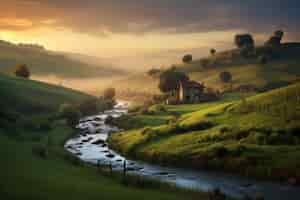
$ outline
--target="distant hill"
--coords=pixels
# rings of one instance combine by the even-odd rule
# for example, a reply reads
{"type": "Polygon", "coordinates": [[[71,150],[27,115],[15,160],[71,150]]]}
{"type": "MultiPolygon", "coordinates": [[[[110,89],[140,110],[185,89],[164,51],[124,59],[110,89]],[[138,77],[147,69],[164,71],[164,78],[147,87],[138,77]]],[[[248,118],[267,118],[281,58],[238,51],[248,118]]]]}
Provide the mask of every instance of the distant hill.
{"type": "Polygon", "coordinates": [[[126,73],[123,70],[114,68],[110,66],[104,66],[88,62],[84,62],[81,60],[72,58],[64,53],[50,51],[46,50],[43,46],[36,45],[22,44],[15,44],[1,40],[0,43],[0,72],[3,72],[9,74],[13,73],[14,69],[17,64],[27,64],[30,68],[33,75],[40,76],[54,75],[59,77],[78,78],[91,78],[115,75],[120,75],[126,73]]]}
{"type": "MultiPolygon", "coordinates": [[[[298,80],[300,75],[300,43],[285,43],[287,44],[282,44],[278,50],[280,57],[271,60],[265,64],[261,64],[257,58],[244,58],[240,56],[237,49],[230,50],[217,53],[213,56],[197,59],[187,64],[182,63],[173,65],[178,69],[184,71],[189,75],[191,79],[201,82],[204,82],[207,87],[223,90],[226,86],[226,84],[222,83],[219,78],[220,72],[229,71],[233,77],[233,88],[237,88],[242,85],[252,85],[258,88],[270,87],[272,89],[276,88],[280,86],[285,86],[298,80]],[[207,62],[214,63],[207,66],[203,67],[203,59],[207,62]]],[[[145,73],[143,74],[136,74],[116,83],[120,91],[124,91],[133,90],[137,93],[147,92],[151,94],[159,93],[158,87],[158,79],[151,77],[145,73]]],[[[258,53],[263,50],[263,47],[257,47],[256,50],[258,53]]]]}

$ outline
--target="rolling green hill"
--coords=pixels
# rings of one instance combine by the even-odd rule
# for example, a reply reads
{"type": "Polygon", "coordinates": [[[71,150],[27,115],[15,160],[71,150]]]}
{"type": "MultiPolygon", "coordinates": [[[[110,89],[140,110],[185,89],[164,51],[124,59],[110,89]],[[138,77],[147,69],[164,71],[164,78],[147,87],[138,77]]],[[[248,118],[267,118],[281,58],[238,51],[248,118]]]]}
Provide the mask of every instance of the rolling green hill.
{"type": "Polygon", "coordinates": [[[0,89],[1,97],[0,102],[1,110],[6,109],[8,110],[26,114],[36,114],[36,112],[49,111],[56,111],[61,103],[77,103],[91,97],[91,96],[79,92],[74,90],[68,89],[53,85],[51,85],[37,81],[27,80],[22,78],[18,78],[11,76],[0,74],[0,89]]]}
{"type": "Polygon", "coordinates": [[[0,71],[9,74],[13,74],[16,64],[27,64],[30,68],[31,73],[36,76],[43,76],[54,75],[58,77],[79,78],[99,78],[107,76],[117,75],[121,75],[125,73],[125,72],[119,69],[116,69],[110,66],[98,66],[100,65],[86,63],[76,59],[72,59],[68,54],[53,52],[40,48],[28,46],[17,45],[4,41],[0,41],[0,71]]]}
{"type": "MultiPolygon", "coordinates": [[[[217,53],[213,56],[210,56],[205,58],[197,59],[187,64],[175,64],[174,66],[188,74],[190,78],[199,82],[204,82],[207,87],[223,90],[229,86],[220,81],[219,76],[220,72],[227,71],[231,73],[233,78],[232,83],[233,89],[243,85],[252,85],[258,89],[271,88],[276,88],[281,86],[285,86],[298,80],[300,75],[300,60],[299,56],[300,50],[300,43],[287,43],[282,45],[276,50],[279,55],[276,59],[269,60],[266,64],[260,64],[258,58],[244,58],[239,55],[239,50],[235,49],[217,53]],[[203,60],[207,60],[209,64],[204,67],[203,64],[203,60]]],[[[151,77],[145,74],[139,74],[133,75],[123,80],[113,83],[121,91],[134,90],[137,94],[147,92],[151,94],[155,94],[159,93],[158,86],[158,79],[151,77]]],[[[264,51],[264,47],[257,47],[255,51],[259,54],[264,51]]]]}
{"type": "Polygon", "coordinates": [[[83,101],[91,96],[76,91],[39,82],[12,77],[4,75],[0,75],[0,155],[1,159],[0,164],[0,191],[1,199],[10,200],[24,199],[31,200],[42,200],[47,199],[56,200],[75,199],[73,200],[92,199],[109,199],[113,200],[122,199],[140,200],[141,199],[149,200],[158,199],[172,200],[187,199],[208,199],[206,194],[202,194],[184,191],[179,191],[172,187],[159,184],[155,187],[153,182],[151,188],[147,189],[147,182],[138,178],[132,180],[125,183],[117,177],[109,177],[105,172],[101,173],[94,167],[82,164],[80,161],[65,151],[63,145],[66,140],[74,135],[74,130],[65,125],[64,121],[48,118],[56,114],[59,105],[68,102],[74,103],[83,101]],[[49,120],[47,126],[41,126],[37,128],[33,125],[39,124],[41,120],[49,120]],[[141,180],[141,186],[138,184],[141,180]]]}
{"type": "Polygon", "coordinates": [[[156,162],[189,167],[221,170],[245,175],[286,181],[290,177],[300,178],[300,137],[299,133],[300,127],[300,84],[295,84],[240,100],[194,105],[165,106],[158,109],[157,105],[150,108],[150,114],[144,115],[134,114],[126,119],[131,124],[143,124],[144,128],[136,127],[127,131],[113,135],[110,139],[110,144],[116,149],[124,154],[156,162]]]}

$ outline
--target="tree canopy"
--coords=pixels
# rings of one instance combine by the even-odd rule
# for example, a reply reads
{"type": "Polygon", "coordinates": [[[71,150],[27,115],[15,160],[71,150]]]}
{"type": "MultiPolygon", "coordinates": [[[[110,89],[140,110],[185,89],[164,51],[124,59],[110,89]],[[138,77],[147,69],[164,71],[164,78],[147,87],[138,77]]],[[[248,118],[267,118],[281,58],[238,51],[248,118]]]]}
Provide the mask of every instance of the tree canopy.
{"type": "Polygon", "coordinates": [[[193,61],[192,60],[193,58],[191,54],[188,54],[184,56],[182,60],[184,64],[185,63],[189,63],[193,61]]]}
{"type": "Polygon", "coordinates": [[[251,34],[239,34],[235,36],[235,43],[237,47],[241,49],[242,48],[253,48],[254,46],[254,40],[251,34]]]}
{"type": "Polygon", "coordinates": [[[104,99],[114,99],[116,95],[116,91],[115,88],[108,88],[104,90],[103,95],[104,99]]]}
{"type": "Polygon", "coordinates": [[[26,64],[22,64],[20,65],[19,65],[16,67],[15,74],[17,77],[28,78],[30,77],[30,72],[26,64]]]}
{"type": "Polygon", "coordinates": [[[224,71],[225,72],[221,72],[219,75],[220,80],[225,83],[227,83],[231,81],[232,79],[232,74],[230,72],[224,71]]]}
{"type": "Polygon", "coordinates": [[[179,71],[175,69],[170,69],[165,71],[160,75],[159,88],[162,92],[169,92],[178,89],[179,85],[180,82],[183,81],[189,80],[189,77],[183,72],[179,71]]]}

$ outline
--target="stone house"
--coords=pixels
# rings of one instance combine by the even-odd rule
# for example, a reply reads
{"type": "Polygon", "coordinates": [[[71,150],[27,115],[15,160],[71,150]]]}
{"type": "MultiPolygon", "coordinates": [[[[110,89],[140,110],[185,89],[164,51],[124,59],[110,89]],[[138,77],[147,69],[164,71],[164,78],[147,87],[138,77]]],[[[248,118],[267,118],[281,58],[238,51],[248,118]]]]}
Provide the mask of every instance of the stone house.
{"type": "Polygon", "coordinates": [[[201,101],[205,87],[204,84],[196,82],[196,81],[187,80],[185,81],[181,81],[179,85],[177,96],[179,104],[180,103],[196,103],[201,102],[201,101]]]}

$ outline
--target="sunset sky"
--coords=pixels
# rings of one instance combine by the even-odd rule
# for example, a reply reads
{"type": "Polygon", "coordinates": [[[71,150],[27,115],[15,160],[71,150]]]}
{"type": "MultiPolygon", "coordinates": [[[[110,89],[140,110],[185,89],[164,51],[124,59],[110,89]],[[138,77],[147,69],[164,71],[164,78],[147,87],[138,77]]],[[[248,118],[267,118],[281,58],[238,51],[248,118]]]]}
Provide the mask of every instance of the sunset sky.
{"type": "Polygon", "coordinates": [[[138,65],[143,61],[149,65],[161,63],[165,65],[185,53],[192,53],[197,56],[207,55],[209,49],[213,47],[219,50],[233,47],[233,38],[236,33],[250,32],[254,34],[256,41],[259,43],[266,39],[275,29],[283,29],[286,33],[285,41],[300,41],[299,31],[300,27],[300,0],[211,0],[86,0],[2,0],[0,16],[0,39],[14,42],[39,43],[51,50],[75,52],[106,58],[115,58],[115,60],[126,58],[129,64],[138,65]],[[133,60],[137,55],[139,59],[133,60]]]}

